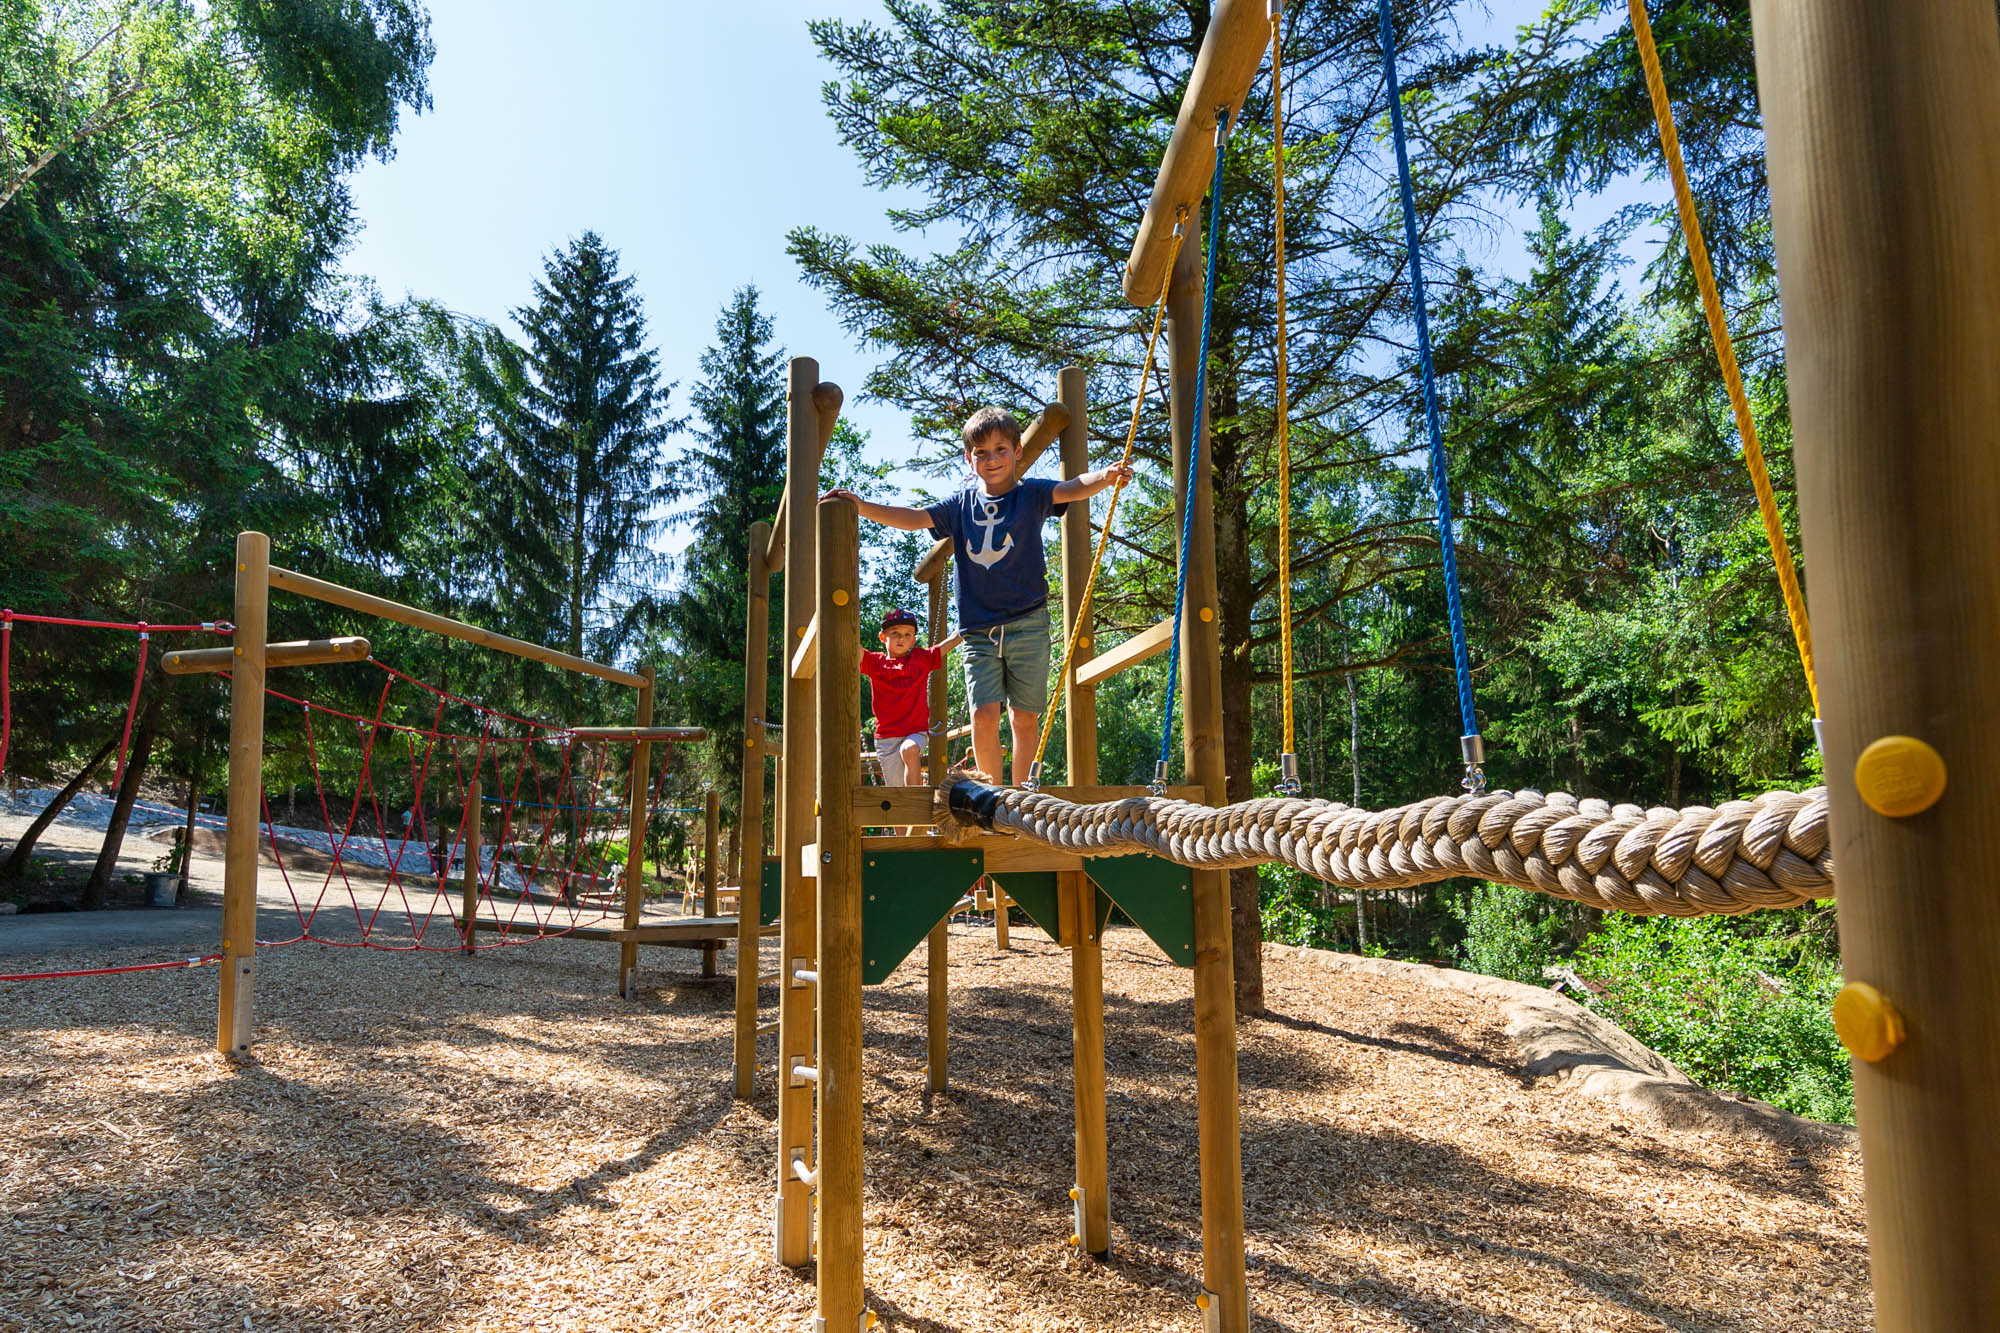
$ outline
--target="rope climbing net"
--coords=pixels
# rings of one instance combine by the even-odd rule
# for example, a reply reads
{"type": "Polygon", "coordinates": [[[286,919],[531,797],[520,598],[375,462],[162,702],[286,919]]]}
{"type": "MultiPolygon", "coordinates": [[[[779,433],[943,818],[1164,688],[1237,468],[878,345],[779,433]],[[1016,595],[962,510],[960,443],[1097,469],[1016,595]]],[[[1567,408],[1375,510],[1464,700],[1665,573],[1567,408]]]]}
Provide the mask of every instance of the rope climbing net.
{"type": "MultiPolygon", "coordinates": [[[[261,948],[303,943],[397,951],[489,950],[567,934],[624,911],[621,881],[633,777],[628,764],[612,761],[616,740],[576,735],[560,724],[515,715],[433,685],[372,658],[365,665],[382,677],[367,712],[356,712],[266,686],[269,715],[294,711],[297,727],[273,728],[266,751],[303,761],[309,798],[274,804],[268,784],[259,791],[259,852],[283,883],[282,928],[257,941],[261,948]],[[277,810],[304,804],[307,820],[280,823],[277,810]],[[479,845],[477,868],[468,872],[468,847],[479,845]]],[[[120,790],[156,633],[229,635],[227,622],[165,625],[0,612],[0,778],[14,739],[17,625],[124,632],[134,636],[135,676],[124,706],[110,791],[120,790]]],[[[1,974],[0,981],[40,980],[203,966],[223,957],[213,954],[112,966],[1,974]]],[[[661,806],[672,743],[654,740],[661,753],[657,775],[643,775],[647,813],[690,813],[661,806]]],[[[181,823],[187,813],[134,800],[139,827],[181,823]]],[[[220,838],[225,821],[197,812],[196,837],[220,838]]],[[[77,791],[106,755],[87,767],[71,788],[77,791]]]]}

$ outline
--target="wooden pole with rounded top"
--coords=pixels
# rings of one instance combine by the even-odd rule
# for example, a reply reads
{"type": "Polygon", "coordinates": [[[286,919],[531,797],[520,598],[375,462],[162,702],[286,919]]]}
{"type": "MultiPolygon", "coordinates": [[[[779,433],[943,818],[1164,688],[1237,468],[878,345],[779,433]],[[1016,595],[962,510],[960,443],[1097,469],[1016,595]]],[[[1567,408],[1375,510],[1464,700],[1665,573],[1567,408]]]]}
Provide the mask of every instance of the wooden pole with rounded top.
{"type": "Polygon", "coordinates": [[[2000,783],[1992,742],[2000,732],[2000,677],[1990,667],[2000,632],[2000,377],[1992,365],[2000,344],[2000,31],[1990,2],[1947,0],[1885,5],[1849,0],[1752,0],[1756,53],[1786,334],[1785,347],[1823,724],[1845,990],[1833,1008],[1837,1030],[1855,1057],[1855,1111],[1863,1151],[1876,1328],[1888,1333],[2000,1328],[2000,1134],[2000,896],[1993,887],[1992,840],[2000,783]]]}
{"type": "MultiPolygon", "coordinates": [[[[1229,878],[1225,871],[1197,870],[1193,872],[1194,982],[1199,1147],[1203,1222],[1203,1266],[1210,1327],[1218,1333],[1247,1333],[1248,1319],[1229,878]]],[[[1195,397],[1203,283],[1200,210],[1193,211],[1170,289],[1168,338],[1177,529],[1187,487],[1191,447],[1200,431],[1200,465],[1194,469],[1192,531],[1187,555],[1186,596],[1181,642],[1183,762],[1188,781],[1203,787],[1206,803],[1220,807],[1228,802],[1223,752],[1213,513],[1207,414],[1195,397]]]]}
{"type": "MultiPolygon", "coordinates": [[[[1075,1177],[1073,1197],[1077,1245],[1100,1259],[1109,1251],[1108,1165],[1102,957],[1094,884],[1082,871],[1059,871],[1059,897],[1070,918],[1066,928],[1071,940],[1075,1177]]],[[[1079,623],[1072,666],[1079,666],[1090,657],[1094,627],[1090,609],[1082,603],[1094,553],[1090,501],[1072,502],[1062,520],[1064,635],[1079,623]]],[[[1067,779],[1073,787],[1097,784],[1097,727],[1094,685],[1076,683],[1073,669],[1064,683],[1067,779]]],[[[1067,480],[1090,470],[1085,372],[1077,366],[1060,371],[1058,399],[1069,410],[1070,422],[1061,440],[1062,472],[1067,480]]]]}
{"type": "MultiPolygon", "coordinates": [[[[796,1268],[812,1261],[812,1193],[792,1168],[795,1157],[811,1165],[814,1092],[812,1083],[793,1075],[795,1066],[814,1064],[815,997],[813,984],[795,974],[816,969],[817,897],[814,881],[802,877],[801,850],[814,836],[817,735],[813,681],[796,679],[787,671],[784,686],[781,844],[782,889],[778,1053],[778,1142],[775,1252],[778,1262],[796,1268]]],[[[788,366],[788,397],[784,620],[782,661],[788,661],[815,613],[817,479],[820,460],[819,413],[812,394],[819,383],[817,363],[812,358],[794,357],[788,366]]],[[[842,747],[852,749],[854,734],[838,738],[842,747]]]]}
{"type": "MultiPolygon", "coordinates": [[[[650,741],[638,740],[633,743],[628,776],[628,839],[623,877],[624,901],[623,926],[628,932],[639,928],[644,902],[643,859],[650,787],[650,741]]],[[[628,940],[621,942],[618,993],[623,999],[636,999],[638,943],[628,940]]],[[[650,664],[639,671],[642,681],[637,690],[636,725],[643,728],[653,725],[655,670],[650,664]]]]}
{"type": "Polygon", "coordinates": [[[734,1086],[737,1099],[750,1099],[754,1086],[760,959],[760,928],[764,838],[765,753],[768,682],[770,574],[763,558],[771,536],[769,523],[753,523],[748,536],[746,630],[744,656],[743,740],[735,868],[738,912],[734,1048],[734,1086]]]}
{"type": "MultiPolygon", "coordinates": [[[[946,1088],[948,1071],[949,914],[932,928],[928,936],[927,968],[926,1089],[934,1094],[946,1088]]],[[[931,732],[927,742],[927,779],[934,788],[944,784],[949,763],[947,730],[949,703],[948,663],[932,673],[928,683],[931,732]]],[[[947,637],[947,603],[944,561],[932,562],[927,585],[930,642],[935,643],[947,637]]]]}
{"type": "Polygon", "coordinates": [[[270,540],[263,532],[241,531],[236,544],[227,801],[221,970],[217,1046],[224,1054],[247,1054],[251,1045],[258,867],[257,848],[259,833],[265,698],[265,653],[268,625],[270,540]]]}
{"type": "Polygon", "coordinates": [[[821,1325],[831,1329],[857,1329],[864,1307],[862,1260],[863,1190],[861,836],[848,795],[860,782],[859,761],[854,739],[859,733],[859,574],[858,510],[850,499],[826,499],[817,503],[817,567],[820,668],[815,677],[820,801],[817,826],[817,1094],[819,1128],[816,1173],[819,1228],[817,1284],[821,1325]]]}

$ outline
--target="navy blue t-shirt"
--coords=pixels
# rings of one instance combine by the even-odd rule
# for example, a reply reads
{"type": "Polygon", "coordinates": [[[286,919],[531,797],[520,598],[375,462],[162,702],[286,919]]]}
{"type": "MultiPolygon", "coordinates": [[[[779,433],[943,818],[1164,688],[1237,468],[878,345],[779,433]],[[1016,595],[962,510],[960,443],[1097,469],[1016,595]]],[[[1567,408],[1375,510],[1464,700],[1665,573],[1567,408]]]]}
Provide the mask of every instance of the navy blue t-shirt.
{"type": "Polygon", "coordinates": [[[1052,499],[1057,481],[1029,477],[1000,497],[987,497],[976,480],[954,496],[926,507],[935,537],[953,539],[959,627],[962,631],[986,629],[1018,619],[1047,604],[1049,589],[1042,533],[1044,522],[1068,508],[1052,499]]]}

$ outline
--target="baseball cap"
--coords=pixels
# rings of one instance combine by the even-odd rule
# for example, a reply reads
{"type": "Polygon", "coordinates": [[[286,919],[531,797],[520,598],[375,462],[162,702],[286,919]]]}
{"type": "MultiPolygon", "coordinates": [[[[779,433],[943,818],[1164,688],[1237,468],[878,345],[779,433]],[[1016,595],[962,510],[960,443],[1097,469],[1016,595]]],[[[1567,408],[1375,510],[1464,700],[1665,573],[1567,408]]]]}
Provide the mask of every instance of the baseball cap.
{"type": "Polygon", "coordinates": [[[918,627],[919,623],[914,613],[906,609],[896,608],[888,612],[884,617],[881,623],[881,629],[885,631],[890,628],[897,625],[908,625],[914,629],[918,627]]]}

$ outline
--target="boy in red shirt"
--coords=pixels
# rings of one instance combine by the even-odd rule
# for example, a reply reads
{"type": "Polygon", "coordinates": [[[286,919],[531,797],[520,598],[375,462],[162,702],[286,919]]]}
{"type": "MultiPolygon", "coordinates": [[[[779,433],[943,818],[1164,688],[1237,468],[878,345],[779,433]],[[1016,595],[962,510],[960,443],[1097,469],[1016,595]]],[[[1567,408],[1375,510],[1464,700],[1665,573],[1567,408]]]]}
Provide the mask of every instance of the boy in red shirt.
{"type": "Polygon", "coordinates": [[[876,721],[876,747],[885,786],[917,785],[921,781],[930,723],[928,678],[962,637],[956,633],[930,647],[917,646],[917,619],[911,611],[895,609],[885,616],[878,636],[886,651],[862,653],[859,673],[869,678],[876,721]]]}

